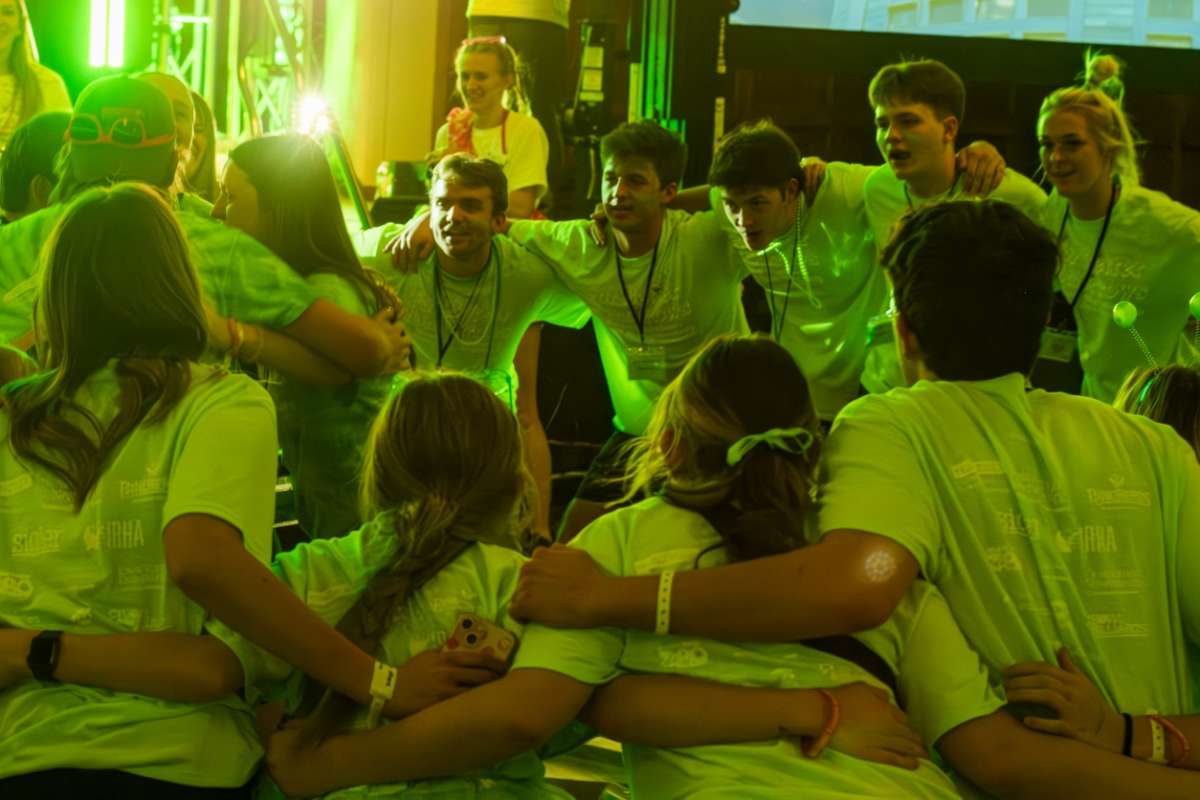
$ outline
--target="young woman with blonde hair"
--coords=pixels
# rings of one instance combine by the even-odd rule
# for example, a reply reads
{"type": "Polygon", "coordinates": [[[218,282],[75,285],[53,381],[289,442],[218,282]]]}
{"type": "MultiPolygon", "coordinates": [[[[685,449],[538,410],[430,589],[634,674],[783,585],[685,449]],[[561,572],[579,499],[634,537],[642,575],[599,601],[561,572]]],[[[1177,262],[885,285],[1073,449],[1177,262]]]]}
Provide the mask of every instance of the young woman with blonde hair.
{"type": "MultiPolygon", "coordinates": [[[[302,277],[309,288],[350,314],[369,316],[388,308],[399,309],[399,302],[378,276],[360,264],[345,225],[333,176],[322,148],[311,138],[297,134],[266,136],[243,143],[230,153],[214,216],[260,241],[302,277]]],[[[354,501],[368,427],[386,398],[391,375],[353,381],[347,373],[341,386],[314,386],[311,382],[283,374],[273,374],[268,385],[276,404],[283,461],[296,485],[298,517],[302,528],[313,537],[341,536],[361,524],[354,501]]]]}
{"type": "MultiPolygon", "coordinates": [[[[73,796],[82,791],[128,797],[240,796],[261,754],[248,708],[234,694],[241,676],[237,669],[204,670],[180,642],[191,642],[202,654],[223,646],[201,633],[210,614],[360,702],[368,702],[373,660],[313,615],[268,572],[276,458],[273,406],[265,392],[247,378],[198,362],[209,342],[199,283],[181,229],[161,194],[138,184],[86,191],[69,205],[46,245],[35,317],[39,362],[34,374],[5,383],[0,399],[0,546],[6,557],[0,575],[0,720],[0,795],[27,798],[73,796]],[[97,651],[99,638],[91,634],[117,634],[117,665],[97,651]],[[58,683],[79,680],[108,690],[58,683]]],[[[428,680],[419,669],[403,679],[388,711],[398,715],[428,680]]]]}
{"type": "MultiPolygon", "coordinates": [[[[1138,338],[1113,322],[1113,305],[1126,300],[1137,308],[1136,328],[1157,364],[1186,363],[1197,356],[1185,332],[1190,318],[1187,299],[1200,289],[1200,214],[1158,192],[1141,187],[1135,135],[1121,104],[1124,92],[1119,63],[1113,56],[1089,53],[1084,84],[1056,90],[1044,99],[1037,124],[1042,166],[1054,189],[1043,211],[1042,225],[1057,234],[1062,251],[1062,267],[1056,281],[1056,299],[1050,322],[1075,359],[1074,384],[1082,370],[1082,393],[1111,403],[1127,373],[1147,362],[1138,338]]],[[[1035,384],[1045,359],[1034,372],[1035,384]]]]}
{"type": "Polygon", "coordinates": [[[527,218],[535,214],[538,201],[547,188],[548,139],[540,123],[528,113],[528,101],[523,86],[520,60],[513,48],[501,37],[480,37],[464,40],[455,55],[456,91],[465,106],[453,109],[435,136],[434,150],[428,157],[432,165],[448,154],[462,152],[491,160],[503,166],[509,189],[508,216],[515,219],[527,218]]]}

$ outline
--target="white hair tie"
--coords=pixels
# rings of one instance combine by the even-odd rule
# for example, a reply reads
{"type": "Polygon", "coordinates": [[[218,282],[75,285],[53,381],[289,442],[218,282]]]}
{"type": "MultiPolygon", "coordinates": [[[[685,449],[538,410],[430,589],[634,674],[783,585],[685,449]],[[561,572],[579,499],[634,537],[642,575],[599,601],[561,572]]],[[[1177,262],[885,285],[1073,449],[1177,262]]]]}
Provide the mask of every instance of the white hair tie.
{"type": "Polygon", "coordinates": [[[813,435],[807,428],[795,427],[793,428],[774,428],[760,433],[748,435],[739,439],[728,448],[726,455],[726,461],[729,466],[736,466],[757,444],[764,443],[772,449],[784,451],[796,455],[805,455],[815,439],[813,435]]]}

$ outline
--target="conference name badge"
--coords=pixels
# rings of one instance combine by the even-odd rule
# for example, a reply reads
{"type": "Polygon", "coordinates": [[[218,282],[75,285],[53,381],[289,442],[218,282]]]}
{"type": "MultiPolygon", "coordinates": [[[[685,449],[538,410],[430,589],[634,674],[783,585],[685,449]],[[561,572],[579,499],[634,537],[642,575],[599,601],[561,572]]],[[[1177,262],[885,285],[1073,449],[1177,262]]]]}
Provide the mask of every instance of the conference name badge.
{"type": "Polygon", "coordinates": [[[1071,363],[1077,352],[1077,333],[1072,331],[1064,331],[1051,328],[1046,328],[1043,333],[1039,353],[1040,358],[1061,363],[1071,363]]]}
{"type": "Polygon", "coordinates": [[[630,379],[652,381],[660,384],[668,382],[671,376],[666,357],[666,349],[662,346],[638,344],[629,346],[627,363],[628,375],[630,379]]]}

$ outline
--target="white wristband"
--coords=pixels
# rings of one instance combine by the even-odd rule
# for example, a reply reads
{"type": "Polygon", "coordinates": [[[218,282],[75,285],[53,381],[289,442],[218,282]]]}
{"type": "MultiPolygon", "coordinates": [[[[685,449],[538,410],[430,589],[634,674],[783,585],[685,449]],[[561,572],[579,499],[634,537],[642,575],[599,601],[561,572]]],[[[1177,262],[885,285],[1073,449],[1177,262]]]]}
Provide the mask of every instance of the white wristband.
{"type": "Polygon", "coordinates": [[[1161,764],[1167,764],[1165,736],[1163,727],[1156,718],[1150,717],[1149,721],[1151,728],[1152,749],[1150,759],[1150,763],[1161,764]]]}
{"type": "Polygon", "coordinates": [[[658,593],[656,606],[655,633],[659,635],[669,634],[674,570],[664,570],[659,577],[658,593]]]}
{"type": "Polygon", "coordinates": [[[385,705],[394,695],[398,670],[393,667],[376,660],[370,687],[371,702],[368,719],[368,727],[373,728],[378,725],[385,705]]]}

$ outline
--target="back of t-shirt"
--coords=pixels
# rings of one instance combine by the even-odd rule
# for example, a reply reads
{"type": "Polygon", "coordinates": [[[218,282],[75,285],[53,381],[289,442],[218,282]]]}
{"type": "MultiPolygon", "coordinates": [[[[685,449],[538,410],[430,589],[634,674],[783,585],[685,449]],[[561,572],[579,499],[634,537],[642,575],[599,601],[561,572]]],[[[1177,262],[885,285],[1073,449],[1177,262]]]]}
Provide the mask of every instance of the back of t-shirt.
{"type": "Polygon", "coordinates": [[[1193,702],[1186,643],[1199,641],[1200,601],[1183,592],[1200,574],[1200,551],[1189,534],[1200,522],[1200,470],[1189,447],[1170,429],[1083,398],[1026,389],[1021,375],[978,382],[922,381],[912,388],[864,398],[846,407],[826,445],[820,527],[823,532],[840,529],[864,530],[897,540],[915,556],[925,577],[940,588],[962,628],[997,680],[1004,666],[1028,659],[1054,662],[1055,650],[1062,645],[1120,709],[1136,714],[1154,708],[1169,714],[1189,711],[1193,702]]]}

